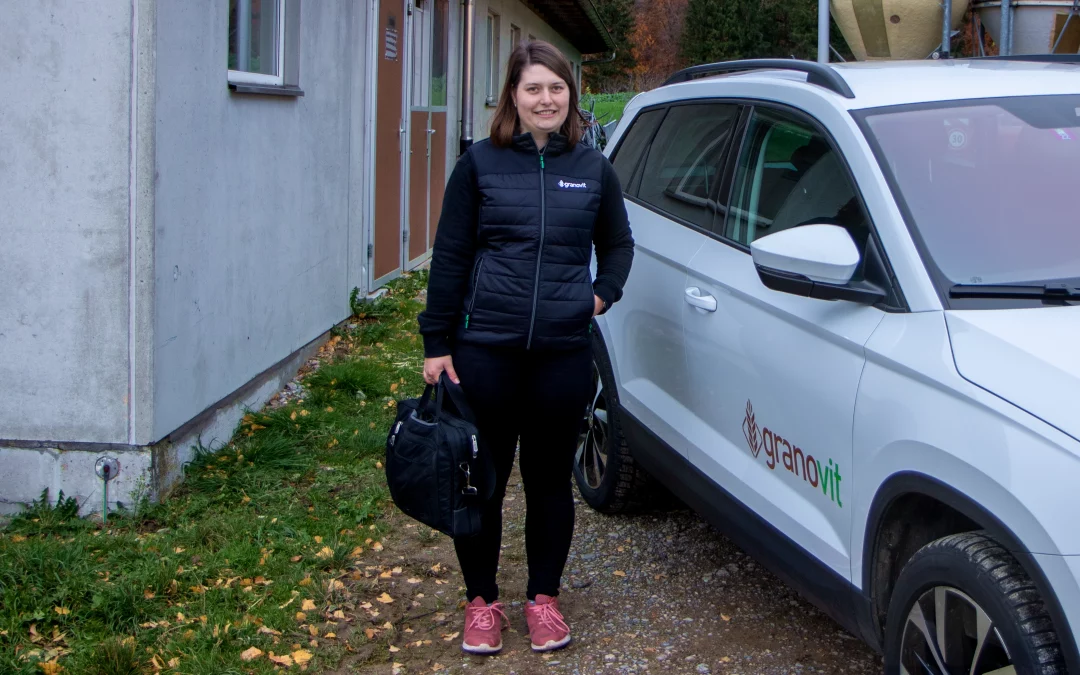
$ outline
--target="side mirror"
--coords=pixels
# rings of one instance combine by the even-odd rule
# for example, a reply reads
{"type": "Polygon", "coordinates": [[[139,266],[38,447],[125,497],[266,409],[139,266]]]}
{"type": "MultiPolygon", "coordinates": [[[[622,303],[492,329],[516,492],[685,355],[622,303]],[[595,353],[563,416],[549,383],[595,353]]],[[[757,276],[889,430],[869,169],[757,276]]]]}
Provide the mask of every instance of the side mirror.
{"type": "Polygon", "coordinates": [[[753,260],[759,276],[765,286],[773,290],[801,296],[827,300],[845,300],[872,305],[885,297],[883,291],[864,282],[852,283],[851,279],[860,262],[860,253],[849,233],[843,227],[829,224],[808,224],[780,231],[753,241],[750,246],[753,260]]]}

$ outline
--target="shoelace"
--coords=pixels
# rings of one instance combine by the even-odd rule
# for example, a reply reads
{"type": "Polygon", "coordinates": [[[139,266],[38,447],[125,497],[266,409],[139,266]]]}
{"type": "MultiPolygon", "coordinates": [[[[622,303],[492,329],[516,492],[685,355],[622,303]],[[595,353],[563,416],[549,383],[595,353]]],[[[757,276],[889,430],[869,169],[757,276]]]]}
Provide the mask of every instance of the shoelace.
{"type": "Polygon", "coordinates": [[[564,631],[569,633],[569,628],[562,616],[554,604],[548,603],[546,604],[537,604],[531,607],[537,616],[540,624],[554,632],[564,631]]]}
{"type": "Polygon", "coordinates": [[[491,630],[495,625],[497,620],[495,616],[496,613],[509,622],[507,617],[498,605],[494,604],[486,606],[472,608],[471,617],[467,629],[479,628],[481,630],[491,630]]]}

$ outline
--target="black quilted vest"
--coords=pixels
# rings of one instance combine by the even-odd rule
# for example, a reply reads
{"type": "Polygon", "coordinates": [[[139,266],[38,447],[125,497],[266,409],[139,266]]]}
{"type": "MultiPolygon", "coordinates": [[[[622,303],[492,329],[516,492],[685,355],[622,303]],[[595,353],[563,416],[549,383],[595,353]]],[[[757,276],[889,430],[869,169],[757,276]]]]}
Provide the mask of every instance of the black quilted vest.
{"type": "Polygon", "coordinates": [[[472,146],[480,196],[476,252],[457,336],[458,342],[532,349],[562,349],[587,346],[594,308],[594,294],[590,270],[593,232],[600,204],[604,157],[601,153],[580,143],[568,150],[565,137],[553,134],[541,153],[529,134],[517,135],[511,148],[499,148],[485,141],[472,146]]]}

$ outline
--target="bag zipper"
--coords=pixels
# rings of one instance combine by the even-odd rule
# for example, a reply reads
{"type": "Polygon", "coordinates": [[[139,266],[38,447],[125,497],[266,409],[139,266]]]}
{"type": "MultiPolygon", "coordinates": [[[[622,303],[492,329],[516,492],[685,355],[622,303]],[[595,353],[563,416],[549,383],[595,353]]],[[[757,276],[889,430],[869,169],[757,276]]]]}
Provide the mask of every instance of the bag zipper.
{"type": "Polygon", "coordinates": [[[530,349],[535,325],[540,279],[541,261],[545,235],[546,200],[545,195],[545,176],[544,155],[547,145],[539,151],[540,167],[541,222],[540,227],[540,237],[538,247],[535,273],[533,303],[526,349],[530,349]]]}
{"type": "Polygon", "coordinates": [[[473,289],[469,307],[465,320],[465,329],[468,330],[469,322],[475,306],[477,292],[479,279],[482,272],[482,267],[485,259],[484,257],[480,257],[476,265],[476,270],[473,276],[473,289]]]}
{"type": "Polygon", "coordinates": [[[472,445],[472,459],[476,459],[478,455],[478,444],[476,435],[471,435],[472,445]]]}

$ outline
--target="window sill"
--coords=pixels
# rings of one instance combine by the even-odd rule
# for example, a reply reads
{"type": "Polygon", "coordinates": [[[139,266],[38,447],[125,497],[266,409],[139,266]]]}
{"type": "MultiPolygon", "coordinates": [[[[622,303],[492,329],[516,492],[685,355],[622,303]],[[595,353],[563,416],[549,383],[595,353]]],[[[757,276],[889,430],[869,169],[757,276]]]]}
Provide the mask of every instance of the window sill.
{"type": "Polygon", "coordinates": [[[304,92],[298,87],[294,85],[274,85],[234,82],[228,84],[230,90],[236,93],[241,94],[271,95],[275,96],[296,97],[304,96],[304,92]]]}

